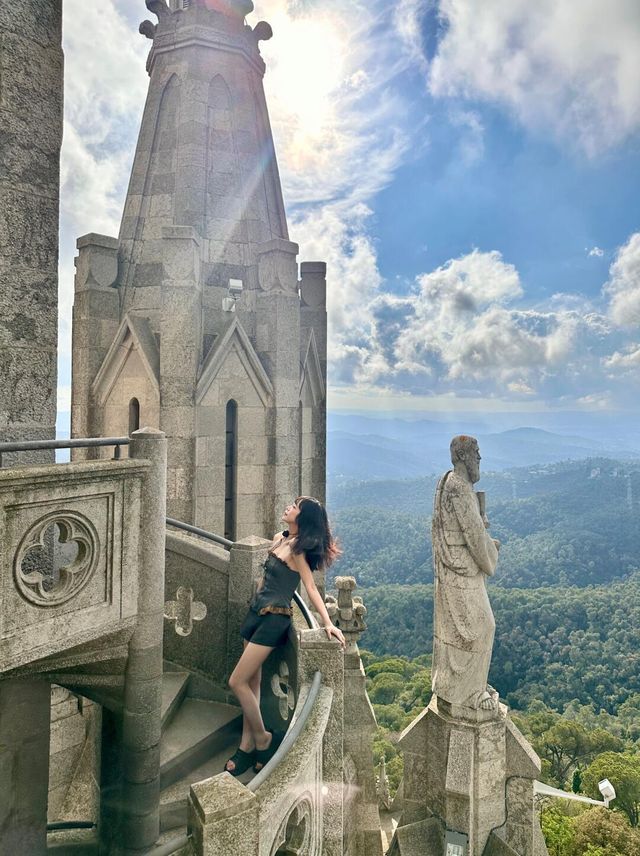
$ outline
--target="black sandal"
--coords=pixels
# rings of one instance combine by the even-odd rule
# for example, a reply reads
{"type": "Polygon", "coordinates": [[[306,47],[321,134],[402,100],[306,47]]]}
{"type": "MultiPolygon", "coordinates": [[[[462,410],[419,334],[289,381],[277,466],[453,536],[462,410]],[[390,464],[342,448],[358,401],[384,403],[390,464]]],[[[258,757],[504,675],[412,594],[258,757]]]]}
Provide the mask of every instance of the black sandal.
{"type": "Polygon", "coordinates": [[[285,736],[283,732],[269,732],[272,734],[272,738],[271,742],[267,748],[263,750],[255,749],[255,757],[254,772],[259,773],[272,758],[280,745],[285,736]],[[256,764],[261,764],[262,766],[258,768],[256,764]]]}
{"type": "Polygon", "coordinates": [[[241,775],[249,769],[256,761],[256,756],[257,754],[255,750],[248,752],[238,748],[232,757],[227,760],[224,767],[224,771],[229,773],[235,777],[241,775]],[[231,762],[235,764],[234,769],[232,770],[227,769],[227,764],[231,762]]]}

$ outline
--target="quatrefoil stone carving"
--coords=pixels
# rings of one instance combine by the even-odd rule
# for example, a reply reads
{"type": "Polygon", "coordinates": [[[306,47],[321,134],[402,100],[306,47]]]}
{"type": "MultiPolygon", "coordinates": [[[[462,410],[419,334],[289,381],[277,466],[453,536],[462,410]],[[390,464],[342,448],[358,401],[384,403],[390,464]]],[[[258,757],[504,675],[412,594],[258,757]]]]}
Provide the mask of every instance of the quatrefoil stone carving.
{"type": "Polygon", "coordinates": [[[187,636],[191,634],[193,629],[193,622],[203,620],[207,614],[207,608],[205,604],[198,601],[194,601],[194,594],[193,589],[187,588],[180,586],[177,590],[175,601],[169,601],[165,603],[164,612],[164,618],[175,621],[175,630],[178,635],[187,636]]]}
{"type": "Polygon", "coordinates": [[[273,856],[308,856],[311,851],[311,845],[313,834],[313,813],[310,797],[306,795],[296,803],[279,829],[271,849],[273,856]]]}
{"type": "Polygon", "coordinates": [[[41,607],[52,607],[60,605],[72,599],[87,585],[94,573],[98,562],[100,550],[98,533],[89,519],[75,511],[62,511],[47,515],[32,525],[20,542],[14,561],[14,579],[19,592],[29,602],[41,607]]]}
{"type": "Polygon", "coordinates": [[[279,702],[279,711],[282,719],[286,721],[289,719],[289,713],[294,709],[295,705],[294,691],[290,683],[290,679],[288,666],[285,661],[281,661],[279,665],[278,672],[273,675],[271,679],[271,687],[274,694],[279,702]]]}

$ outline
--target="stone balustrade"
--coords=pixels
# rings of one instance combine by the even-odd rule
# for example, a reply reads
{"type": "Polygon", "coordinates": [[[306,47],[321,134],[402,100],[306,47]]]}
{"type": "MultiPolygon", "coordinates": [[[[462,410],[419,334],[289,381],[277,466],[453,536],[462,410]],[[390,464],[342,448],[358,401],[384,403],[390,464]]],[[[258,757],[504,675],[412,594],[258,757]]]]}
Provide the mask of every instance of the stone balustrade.
{"type": "Polygon", "coordinates": [[[149,465],[144,459],[22,467],[0,470],[0,675],[135,625],[138,609],[138,552],[142,511],[143,481],[149,465]]]}
{"type": "MultiPolygon", "coordinates": [[[[322,682],[295,741],[273,770],[265,769],[265,775],[257,786],[245,786],[226,772],[192,785],[189,801],[189,827],[196,852],[202,856],[224,853],[228,856],[269,856],[277,852],[293,852],[339,856],[343,851],[343,785],[342,758],[344,671],[342,650],[336,642],[328,640],[323,630],[294,630],[288,647],[295,656],[297,679],[291,689],[297,696],[295,711],[289,727],[294,733],[312,686],[312,678],[318,670],[322,675],[322,682]]],[[[289,677],[278,672],[280,679],[289,677]]]]}

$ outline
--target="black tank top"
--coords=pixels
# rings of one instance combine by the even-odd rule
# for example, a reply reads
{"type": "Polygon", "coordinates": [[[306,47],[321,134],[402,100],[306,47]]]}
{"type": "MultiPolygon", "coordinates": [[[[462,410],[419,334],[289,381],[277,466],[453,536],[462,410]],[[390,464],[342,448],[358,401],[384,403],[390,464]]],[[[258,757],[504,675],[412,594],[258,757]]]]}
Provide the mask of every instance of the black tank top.
{"type": "Polygon", "coordinates": [[[251,607],[256,611],[270,605],[279,607],[290,608],[292,596],[300,581],[300,574],[294,571],[280,558],[270,553],[264,565],[264,575],[262,587],[257,591],[252,600],[251,607]]]}

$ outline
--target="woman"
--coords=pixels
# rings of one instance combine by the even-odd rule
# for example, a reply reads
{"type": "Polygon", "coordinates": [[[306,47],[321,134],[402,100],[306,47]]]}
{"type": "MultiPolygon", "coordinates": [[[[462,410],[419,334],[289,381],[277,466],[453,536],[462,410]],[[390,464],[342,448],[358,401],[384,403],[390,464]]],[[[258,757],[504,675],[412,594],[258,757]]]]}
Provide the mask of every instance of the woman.
{"type": "Polygon", "coordinates": [[[340,554],[330,531],[326,510],[318,500],[308,497],[300,497],[287,507],[282,517],[287,528],[276,536],[265,565],[265,574],[251,602],[249,611],[240,631],[244,639],[244,651],[229,680],[229,686],[238,699],[243,711],[243,732],[239,748],[225,765],[225,770],[237,777],[253,765],[256,772],[263,767],[274,754],[283,736],[266,730],[262,718],[259,705],[262,664],[275,647],[285,644],[291,622],[291,599],[300,579],[304,583],[310,602],[320,616],[329,639],[334,635],[345,648],[345,640],[341,631],[332,624],[321,596],[313,580],[312,571],[328,567],[340,554]]]}

